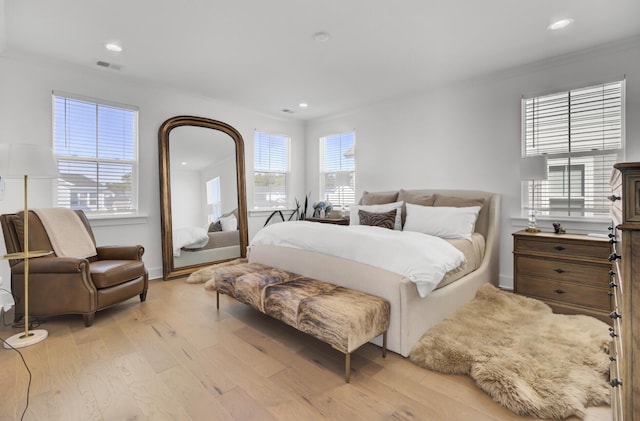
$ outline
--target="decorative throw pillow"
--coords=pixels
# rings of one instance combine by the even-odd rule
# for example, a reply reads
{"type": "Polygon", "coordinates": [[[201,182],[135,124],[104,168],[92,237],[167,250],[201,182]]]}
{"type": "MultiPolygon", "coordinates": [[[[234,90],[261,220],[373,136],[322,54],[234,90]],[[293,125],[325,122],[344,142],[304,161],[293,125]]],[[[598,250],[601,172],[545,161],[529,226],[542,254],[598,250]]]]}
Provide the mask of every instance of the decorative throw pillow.
{"type": "Polygon", "coordinates": [[[411,204],[406,204],[407,214],[404,230],[419,232],[448,239],[457,238],[470,239],[474,231],[476,221],[480,210],[480,206],[466,207],[441,207],[423,206],[411,204]]]}
{"type": "Polygon", "coordinates": [[[208,232],[217,232],[222,231],[222,226],[220,220],[213,222],[209,225],[208,232]]]}
{"type": "Polygon", "coordinates": [[[373,193],[366,191],[364,191],[361,198],[359,203],[362,205],[371,205],[386,204],[396,202],[398,199],[398,192],[385,192],[373,193]]]}
{"type": "Polygon", "coordinates": [[[382,213],[368,212],[360,209],[358,213],[359,217],[360,223],[362,225],[374,226],[386,228],[393,230],[395,224],[396,214],[398,213],[398,209],[394,209],[388,212],[382,213]]]}
{"type": "MultiPolygon", "coordinates": [[[[368,212],[381,213],[388,212],[395,209],[401,209],[403,202],[394,202],[392,203],[376,205],[350,205],[350,225],[360,225],[359,212],[361,210],[368,212]]],[[[402,230],[402,224],[400,212],[397,211],[393,229],[398,230],[402,230]]]]}

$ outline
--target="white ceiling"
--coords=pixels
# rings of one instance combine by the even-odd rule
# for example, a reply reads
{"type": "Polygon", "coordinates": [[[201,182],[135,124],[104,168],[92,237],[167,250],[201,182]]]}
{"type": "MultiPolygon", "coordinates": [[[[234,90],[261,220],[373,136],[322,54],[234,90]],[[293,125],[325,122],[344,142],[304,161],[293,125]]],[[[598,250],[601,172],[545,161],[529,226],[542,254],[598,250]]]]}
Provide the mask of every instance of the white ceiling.
{"type": "Polygon", "coordinates": [[[0,0],[5,6],[5,35],[0,10],[0,51],[6,42],[5,53],[36,54],[96,68],[95,61],[100,60],[122,66],[120,70],[104,70],[173,86],[276,115],[304,119],[311,119],[355,108],[367,103],[452,81],[509,68],[639,35],[640,0],[241,0],[114,0],[104,1],[70,0],[0,0]],[[574,25],[553,33],[545,28],[551,21],[565,17],[574,18],[574,25]],[[120,54],[105,51],[104,44],[110,40],[120,41],[125,49],[120,54]],[[319,31],[329,32],[330,40],[323,43],[314,41],[313,35],[319,31]],[[298,102],[309,102],[309,109],[298,108],[298,102]],[[292,109],[294,114],[283,114],[281,109],[292,109]]]}

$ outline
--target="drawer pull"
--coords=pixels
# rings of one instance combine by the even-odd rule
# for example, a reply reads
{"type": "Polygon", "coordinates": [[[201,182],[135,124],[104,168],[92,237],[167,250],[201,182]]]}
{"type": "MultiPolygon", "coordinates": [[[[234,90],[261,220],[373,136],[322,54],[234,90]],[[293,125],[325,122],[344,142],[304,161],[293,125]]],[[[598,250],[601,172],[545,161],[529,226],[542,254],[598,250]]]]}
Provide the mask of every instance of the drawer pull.
{"type": "Polygon", "coordinates": [[[616,361],[616,357],[612,356],[611,357],[610,355],[609,360],[613,362],[614,361],[616,361]]]}
{"type": "Polygon", "coordinates": [[[609,335],[613,338],[618,336],[615,332],[612,326],[611,328],[610,326],[609,331],[609,335]]]}
{"type": "Polygon", "coordinates": [[[607,199],[613,202],[618,201],[616,200],[621,200],[621,196],[611,195],[606,197],[608,198],[607,199]]]}
{"type": "Polygon", "coordinates": [[[561,295],[561,294],[565,294],[565,291],[564,291],[560,289],[556,289],[555,291],[554,289],[554,292],[561,295]]]}
{"type": "Polygon", "coordinates": [[[561,246],[557,246],[553,248],[556,249],[554,250],[561,251],[565,249],[565,247],[561,246]]]}
{"type": "Polygon", "coordinates": [[[608,230],[613,231],[614,230],[614,226],[610,226],[609,225],[608,230]]]}
{"type": "Polygon", "coordinates": [[[620,314],[615,311],[614,311],[610,313],[609,316],[611,319],[615,319],[623,317],[620,315],[622,314],[620,314]]]}
{"type": "Polygon", "coordinates": [[[554,271],[560,274],[560,273],[564,273],[566,271],[560,268],[556,268],[558,269],[554,269],[554,271]]]}
{"type": "Polygon", "coordinates": [[[612,281],[612,282],[609,283],[609,285],[612,289],[613,288],[617,287],[617,284],[616,283],[612,281]]]}
{"type": "Polygon", "coordinates": [[[617,241],[613,238],[612,237],[609,241],[610,244],[615,244],[616,242],[617,241]]]}
{"type": "Polygon", "coordinates": [[[617,259],[621,259],[621,256],[614,252],[613,254],[612,252],[608,258],[609,261],[615,261],[617,259]]]}
{"type": "Polygon", "coordinates": [[[616,235],[612,233],[609,233],[608,236],[608,238],[615,238],[616,235]]]}
{"type": "Polygon", "coordinates": [[[608,274],[611,276],[617,275],[616,274],[616,272],[612,270],[609,270],[608,274]]]}
{"type": "Polygon", "coordinates": [[[610,383],[612,387],[622,386],[622,381],[616,378],[613,378],[610,383]]]}

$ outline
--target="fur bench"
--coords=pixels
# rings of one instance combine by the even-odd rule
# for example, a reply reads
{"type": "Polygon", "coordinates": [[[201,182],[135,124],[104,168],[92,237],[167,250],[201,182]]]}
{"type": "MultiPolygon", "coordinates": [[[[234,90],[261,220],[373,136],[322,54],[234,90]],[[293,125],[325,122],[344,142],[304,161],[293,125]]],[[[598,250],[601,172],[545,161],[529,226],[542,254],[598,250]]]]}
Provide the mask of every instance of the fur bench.
{"type": "Polygon", "coordinates": [[[390,304],[384,299],[261,264],[245,263],[217,268],[212,274],[213,287],[216,291],[217,306],[219,309],[219,293],[225,294],[326,343],[345,354],[345,380],[348,384],[350,378],[350,356],[353,351],[379,335],[383,334],[383,357],[386,357],[386,332],[389,326],[390,304]]]}

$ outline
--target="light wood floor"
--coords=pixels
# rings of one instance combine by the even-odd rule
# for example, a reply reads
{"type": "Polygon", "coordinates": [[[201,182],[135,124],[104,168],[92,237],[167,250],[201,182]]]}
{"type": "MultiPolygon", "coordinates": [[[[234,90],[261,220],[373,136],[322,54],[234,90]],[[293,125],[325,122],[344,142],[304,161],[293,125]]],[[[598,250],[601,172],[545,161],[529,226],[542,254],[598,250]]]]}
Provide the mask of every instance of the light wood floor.
{"type": "MultiPolygon", "coordinates": [[[[81,316],[65,316],[49,319],[42,327],[50,332],[46,341],[21,350],[33,376],[26,420],[304,420],[327,419],[350,420],[524,420],[495,403],[466,376],[445,375],[423,369],[392,352],[382,359],[380,348],[368,343],[353,355],[351,383],[346,385],[343,378],[344,356],[326,345],[227,297],[221,296],[221,311],[215,309],[215,293],[206,292],[201,285],[189,285],[182,280],[162,281],[154,279],[151,283],[147,301],[141,304],[137,298],[98,313],[92,328],[84,328],[81,316]]],[[[14,351],[0,348],[0,420],[20,419],[25,404],[28,376],[20,358],[14,351]]],[[[590,408],[587,420],[610,420],[609,408],[590,408]]],[[[0,337],[5,338],[18,332],[10,327],[0,327],[0,337]]]]}

